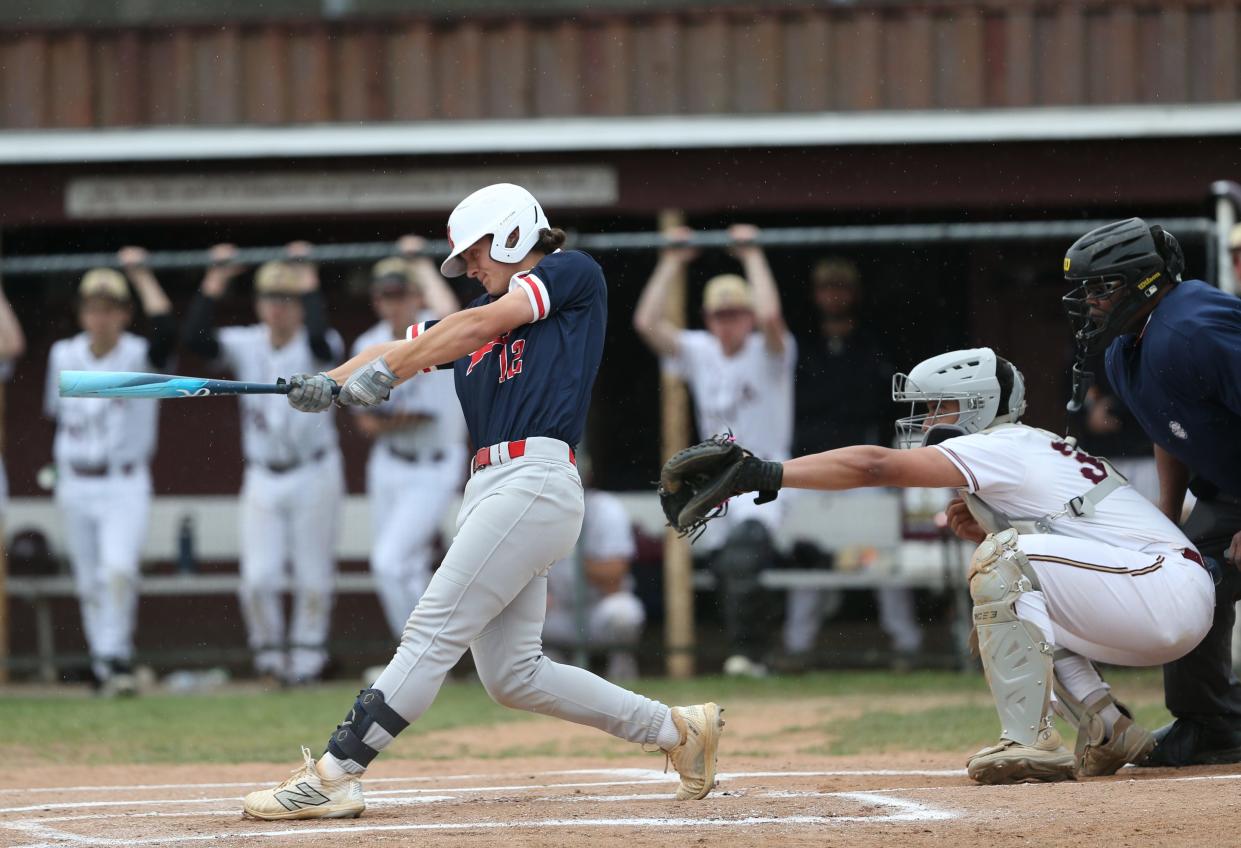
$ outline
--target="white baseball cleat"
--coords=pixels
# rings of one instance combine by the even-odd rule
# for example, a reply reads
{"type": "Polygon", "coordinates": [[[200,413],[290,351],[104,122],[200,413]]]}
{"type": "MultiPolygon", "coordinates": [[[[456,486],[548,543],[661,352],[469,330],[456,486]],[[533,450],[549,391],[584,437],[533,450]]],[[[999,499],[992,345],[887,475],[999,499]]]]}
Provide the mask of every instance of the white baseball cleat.
{"type": "Polygon", "coordinates": [[[244,798],[243,815],[257,819],[270,820],[332,818],[356,818],[366,809],[359,776],[348,774],[336,780],[325,779],[319,773],[309,749],[302,747],[304,764],[283,782],[273,788],[251,792],[244,798]]]}
{"type": "Polygon", "coordinates": [[[671,719],[680,736],[678,744],[669,749],[664,749],[667,759],[682,777],[676,795],[676,800],[698,800],[706,797],[715,786],[715,778],[718,742],[724,726],[724,721],[721,716],[723,709],[713,702],[700,705],[671,708],[671,719]]]}

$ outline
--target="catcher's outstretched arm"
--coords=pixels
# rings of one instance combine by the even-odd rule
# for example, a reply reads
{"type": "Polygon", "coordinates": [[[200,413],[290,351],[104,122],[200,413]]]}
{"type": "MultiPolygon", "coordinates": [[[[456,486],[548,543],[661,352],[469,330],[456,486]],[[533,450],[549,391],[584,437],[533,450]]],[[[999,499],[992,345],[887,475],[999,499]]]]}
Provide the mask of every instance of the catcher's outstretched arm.
{"type": "Polygon", "coordinates": [[[918,487],[933,488],[964,487],[968,484],[961,471],[939,450],[932,448],[916,448],[909,450],[898,450],[874,446],[853,446],[787,460],[784,464],[783,488],[839,490],[869,487],[918,487]]]}

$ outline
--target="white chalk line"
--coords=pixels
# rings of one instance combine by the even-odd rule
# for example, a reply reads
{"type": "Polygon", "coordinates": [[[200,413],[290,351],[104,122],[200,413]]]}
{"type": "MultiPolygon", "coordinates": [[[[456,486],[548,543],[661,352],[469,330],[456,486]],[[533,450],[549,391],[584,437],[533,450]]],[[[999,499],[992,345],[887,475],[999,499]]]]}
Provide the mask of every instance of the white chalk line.
{"type": "MultiPolygon", "coordinates": [[[[0,789],[0,794],[13,793],[27,794],[73,792],[122,792],[152,790],[243,788],[270,786],[273,780],[266,781],[210,783],[129,784],[0,789]]],[[[965,776],[965,769],[915,770],[870,769],[866,770],[799,771],[776,771],[720,773],[718,778],[773,777],[896,777],[911,776],[920,777],[965,776]]],[[[572,775],[594,775],[610,777],[634,777],[655,780],[665,776],[662,771],[653,769],[620,768],[616,769],[587,769],[526,772],[533,777],[572,775]]],[[[510,780],[513,773],[403,777],[364,777],[365,785],[410,782],[437,782],[484,779],[502,777],[510,780]]],[[[446,787],[458,792],[455,787],[446,787]]]]}
{"type": "MultiPolygon", "coordinates": [[[[240,782],[189,783],[100,785],[53,787],[30,787],[0,788],[0,794],[23,793],[98,792],[178,789],[193,788],[204,789],[260,787],[270,785],[272,781],[248,781],[240,782]]],[[[480,780],[500,777],[511,778],[513,772],[457,775],[444,775],[393,777],[365,777],[366,784],[413,782],[435,782],[465,780],[480,780]]],[[[664,773],[655,769],[616,768],[612,769],[580,769],[531,772],[532,776],[582,775],[653,777],[659,776],[664,773]]]]}
{"type": "Polygon", "coordinates": [[[840,792],[834,796],[888,809],[894,812],[880,815],[812,816],[749,816],[738,818],[645,818],[548,819],[532,821],[490,821],[367,825],[361,824],[309,827],[268,831],[227,832],[186,836],[131,838],[88,837],[51,828],[39,822],[12,822],[5,825],[34,837],[53,841],[24,844],[14,848],[62,848],[66,842],[105,848],[133,845],[156,845],[237,839],[296,837],[323,834],[335,835],[413,831],[455,831],[479,829],[525,829],[647,827],[727,828],[772,825],[788,826],[793,825],[816,826],[864,823],[930,822],[957,818],[960,814],[954,811],[936,809],[920,802],[863,792],[840,792]]]}
{"type": "MultiPolygon", "coordinates": [[[[35,804],[17,807],[0,808],[0,814],[6,814],[50,810],[116,807],[143,805],[202,804],[242,801],[240,796],[172,799],[157,799],[59,802],[35,804]]],[[[675,775],[665,776],[657,772],[657,779],[583,782],[573,783],[499,785],[462,787],[447,787],[451,792],[464,793],[545,791],[551,789],[568,789],[672,783],[680,779],[675,775]]],[[[366,797],[443,793],[446,787],[435,789],[404,789],[368,791],[366,797]]]]}

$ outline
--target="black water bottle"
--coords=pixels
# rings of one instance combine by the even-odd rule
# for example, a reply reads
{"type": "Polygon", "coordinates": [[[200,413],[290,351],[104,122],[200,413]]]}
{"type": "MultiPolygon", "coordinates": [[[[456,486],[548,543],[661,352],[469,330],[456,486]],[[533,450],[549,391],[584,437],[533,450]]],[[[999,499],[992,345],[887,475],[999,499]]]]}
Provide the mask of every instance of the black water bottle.
{"type": "Polygon", "coordinates": [[[177,566],[180,573],[188,574],[197,572],[197,564],[194,547],[194,521],[192,516],[187,514],[181,520],[179,527],[177,541],[177,566]]]}

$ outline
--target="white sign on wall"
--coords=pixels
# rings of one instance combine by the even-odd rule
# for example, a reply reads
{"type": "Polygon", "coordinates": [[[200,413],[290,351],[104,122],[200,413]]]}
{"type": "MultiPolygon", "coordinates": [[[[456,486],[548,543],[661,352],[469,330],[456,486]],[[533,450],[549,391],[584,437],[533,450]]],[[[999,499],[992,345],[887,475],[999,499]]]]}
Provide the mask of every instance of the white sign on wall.
{"type": "Polygon", "coordinates": [[[488,184],[511,181],[529,189],[545,207],[607,207],[618,201],[616,170],[609,166],[573,165],[542,167],[351,171],[345,172],[238,173],[161,176],[85,177],[71,180],[66,188],[65,203],[67,217],[78,219],[176,217],[211,215],[286,215],[304,213],[450,211],[464,196],[488,184]]]}

